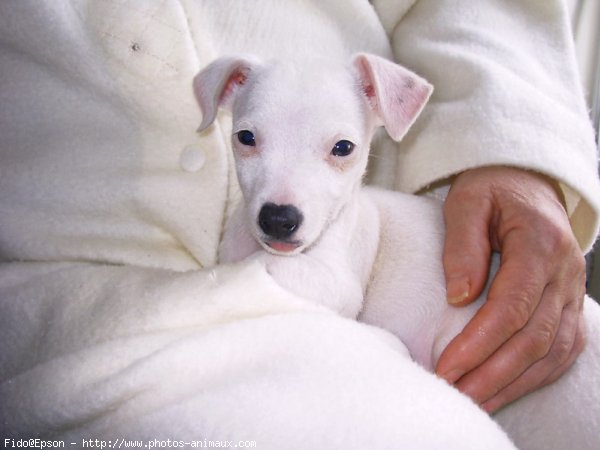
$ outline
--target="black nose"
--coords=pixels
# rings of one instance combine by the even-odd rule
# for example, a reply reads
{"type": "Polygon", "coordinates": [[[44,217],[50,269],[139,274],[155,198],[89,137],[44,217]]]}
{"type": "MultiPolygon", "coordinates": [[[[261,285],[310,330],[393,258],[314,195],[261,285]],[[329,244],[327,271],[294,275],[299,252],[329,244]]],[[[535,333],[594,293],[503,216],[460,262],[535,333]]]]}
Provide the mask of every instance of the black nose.
{"type": "Polygon", "coordinates": [[[290,237],[300,226],[303,218],[301,212],[295,207],[291,205],[278,205],[271,203],[265,203],[261,209],[258,218],[258,222],[260,227],[266,235],[276,239],[284,239],[290,237]]]}

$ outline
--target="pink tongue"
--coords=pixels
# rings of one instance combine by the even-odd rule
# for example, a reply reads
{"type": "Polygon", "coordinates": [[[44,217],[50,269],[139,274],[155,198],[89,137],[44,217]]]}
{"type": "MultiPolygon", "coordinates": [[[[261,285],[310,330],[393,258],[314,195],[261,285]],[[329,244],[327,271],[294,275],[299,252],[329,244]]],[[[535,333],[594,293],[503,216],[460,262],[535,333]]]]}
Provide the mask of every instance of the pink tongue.
{"type": "Polygon", "coordinates": [[[292,252],[297,246],[293,244],[286,243],[280,242],[272,242],[268,243],[268,245],[275,250],[283,253],[292,252]]]}

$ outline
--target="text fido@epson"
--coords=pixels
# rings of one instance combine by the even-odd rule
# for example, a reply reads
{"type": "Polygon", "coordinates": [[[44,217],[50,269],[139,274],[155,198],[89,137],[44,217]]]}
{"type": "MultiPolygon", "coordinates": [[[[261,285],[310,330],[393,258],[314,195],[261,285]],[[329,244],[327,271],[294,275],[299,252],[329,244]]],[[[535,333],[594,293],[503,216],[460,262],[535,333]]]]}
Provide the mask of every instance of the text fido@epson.
{"type": "Polygon", "coordinates": [[[49,448],[64,448],[65,444],[64,441],[49,440],[45,440],[37,438],[33,438],[29,439],[4,439],[4,448],[36,448],[40,449],[49,448]]]}

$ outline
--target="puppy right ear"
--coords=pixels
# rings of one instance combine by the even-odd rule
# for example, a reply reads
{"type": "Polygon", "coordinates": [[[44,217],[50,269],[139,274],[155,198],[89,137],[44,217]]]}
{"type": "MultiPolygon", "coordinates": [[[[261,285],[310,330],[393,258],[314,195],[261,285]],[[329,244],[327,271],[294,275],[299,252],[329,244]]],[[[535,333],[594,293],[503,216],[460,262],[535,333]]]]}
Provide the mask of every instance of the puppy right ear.
{"type": "Polygon", "coordinates": [[[381,122],[392,139],[400,141],[415,121],[427,102],[433,90],[433,86],[424,79],[405,68],[381,57],[364,53],[356,55],[354,59],[354,64],[358,72],[363,93],[367,100],[371,109],[381,122]]]}
{"type": "Polygon", "coordinates": [[[249,74],[256,64],[246,59],[231,57],[225,57],[216,60],[205,68],[194,78],[193,85],[195,95],[200,107],[202,111],[202,121],[197,131],[202,131],[211,125],[215,119],[219,107],[231,108],[236,94],[239,90],[247,81],[249,74]]]}

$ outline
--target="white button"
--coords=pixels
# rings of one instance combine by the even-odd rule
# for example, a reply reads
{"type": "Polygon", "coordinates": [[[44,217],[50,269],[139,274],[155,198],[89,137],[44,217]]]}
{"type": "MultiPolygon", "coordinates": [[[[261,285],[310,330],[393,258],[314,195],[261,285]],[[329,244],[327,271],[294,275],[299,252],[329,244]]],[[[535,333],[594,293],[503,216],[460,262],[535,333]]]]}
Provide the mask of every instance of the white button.
{"type": "Polygon", "coordinates": [[[199,171],[204,165],[206,161],[206,156],[204,150],[200,146],[196,145],[190,145],[185,147],[180,156],[180,167],[184,170],[191,173],[199,171]]]}

